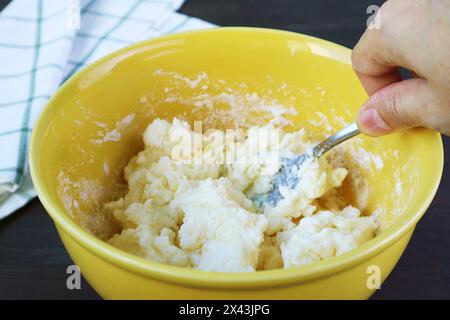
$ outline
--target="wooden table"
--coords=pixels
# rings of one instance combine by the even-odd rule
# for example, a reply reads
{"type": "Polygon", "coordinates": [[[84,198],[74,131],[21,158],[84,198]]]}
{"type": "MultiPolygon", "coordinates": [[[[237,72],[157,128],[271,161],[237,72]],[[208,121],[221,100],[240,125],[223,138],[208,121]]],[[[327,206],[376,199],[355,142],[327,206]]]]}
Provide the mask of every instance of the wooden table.
{"type": "MultiPolygon", "coordinates": [[[[66,268],[72,262],[62,245],[51,221],[39,201],[35,199],[28,205],[9,217],[0,222],[0,299],[24,298],[29,299],[99,299],[97,295],[86,282],[82,282],[82,289],[69,291],[66,287],[66,268]]],[[[201,18],[222,26],[253,26],[283,29],[299,32],[323,38],[350,47],[354,46],[365,27],[367,5],[381,3],[373,0],[346,1],[324,0],[307,1],[293,0],[231,0],[221,1],[199,0],[187,0],[180,12],[201,18]]],[[[380,290],[374,295],[372,299],[433,299],[450,298],[450,211],[450,175],[447,169],[444,174],[439,191],[432,205],[418,225],[411,242],[398,265],[380,290]]],[[[445,138],[447,160],[446,167],[450,166],[450,140],[445,138]]],[[[0,9],[10,1],[0,0],[0,9]]]]}

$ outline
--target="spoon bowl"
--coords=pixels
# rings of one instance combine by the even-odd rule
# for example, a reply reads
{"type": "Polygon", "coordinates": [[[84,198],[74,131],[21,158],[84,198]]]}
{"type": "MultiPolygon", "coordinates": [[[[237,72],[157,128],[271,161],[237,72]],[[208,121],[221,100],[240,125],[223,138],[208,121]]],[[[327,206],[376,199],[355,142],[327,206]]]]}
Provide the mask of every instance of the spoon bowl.
{"type": "Polygon", "coordinates": [[[273,179],[273,187],[268,193],[256,195],[252,200],[258,208],[263,208],[268,205],[274,208],[278,203],[278,202],[284,199],[280,189],[282,187],[291,189],[295,189],[302,178],[297,174],[301,166],[309,159],[318,159],[327,152],[336,146],[347,140],[356,136],[360,133],[359,129],[355,123],[352,123],[315,146],[308,152],[295,157],[281,159],[281,166],[279,171],[275,175],[273,179]]]}

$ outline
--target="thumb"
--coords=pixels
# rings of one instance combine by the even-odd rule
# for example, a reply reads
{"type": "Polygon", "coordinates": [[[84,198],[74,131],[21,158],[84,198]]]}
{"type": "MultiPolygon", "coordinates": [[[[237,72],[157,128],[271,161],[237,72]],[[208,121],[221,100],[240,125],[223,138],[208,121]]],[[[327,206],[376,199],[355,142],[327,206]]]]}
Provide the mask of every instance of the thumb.
{"type": "Polygon", "coordinates": [[[395,131],[401,129],[422,126],[433,127],[433,119],[427,116],[428,109],[427,106],[433,99],[431,99],[432,91],[427,81],[419,78],[415,78],[394,83],[378,91],[370,97],[359,111],[357,120],[358,126],[363,133],[372,136],[381,136],[395,131]]]}

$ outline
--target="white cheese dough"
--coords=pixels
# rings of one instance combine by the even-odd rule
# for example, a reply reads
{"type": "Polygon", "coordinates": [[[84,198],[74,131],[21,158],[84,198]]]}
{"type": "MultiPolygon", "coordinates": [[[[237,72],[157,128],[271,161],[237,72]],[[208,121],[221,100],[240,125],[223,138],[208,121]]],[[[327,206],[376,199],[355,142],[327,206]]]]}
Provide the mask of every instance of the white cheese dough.
{"type": "Polygon", "coordinates": [[[283,263],[286,268],[307,264],[340,255],[351,250],[373,238],[375,234],[377,226],[375,219],[371,217],[360,217],[360,213],[358,209],[349,206],[339,212],[327,211],[320,211],[312,216],[301,219],[298,225],[285,231],[279,233],[277,236],[280,245],[283,263]]]}
{"type": "Polygon", "coordinates": [[[290,134],[271,126],[253,127],[244,132],[236,131],[230,134],[217,130],[209,130],[204,133],[193,132],[186,122],[175,119],[171,122],[157,118],[149,125],[144,134],[145,149],[133,158],[124,170],[124,174],[129,189],[123,198],[104,204],[103,214],[113,217],[122,230],[107,241],[112,245],[150,260],[208,271],[229,272],[248,272],[259,270],[294,267],[329,258],[351,250],[374,237],[378,227],[376,220],[369,216],[362,216],[359,210],[350,206],[338,208],[325,208],[320,203],[321,196],[325,198],[324,203],[343,203],[342,199],[330,202],[331,197],[339,197],[339,189],[347,175],[349,168],[333,167],[326,158],[308,161],[299,168],[297,174],[302,178],[295,190],[281,189],[284,198],[275,206],[259,210],[249,198],[271,190],[273,177],[280,168],[280,157],[287,157],[307,152],[313,144],[307,138],[304,129],[290,134]],[[257,152],[253,152],[255,146],[257,140],[257,152]]]}

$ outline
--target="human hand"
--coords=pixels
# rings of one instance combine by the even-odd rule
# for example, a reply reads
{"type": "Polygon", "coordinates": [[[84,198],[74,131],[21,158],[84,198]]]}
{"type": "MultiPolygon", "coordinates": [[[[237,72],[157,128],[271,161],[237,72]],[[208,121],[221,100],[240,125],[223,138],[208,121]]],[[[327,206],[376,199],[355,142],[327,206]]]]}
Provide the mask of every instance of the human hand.
{"type": "Polygon", "coordinates": [[[387,0],[380,9],[380,28],[371,30],[367,29],[354,49],[352,56],[353,67],[370,97],[359,111],[357,122],[361,131],[372,136],[378,136],[390,133],[399,129],[421,126],[431,128],[450,136],[450,0],[387,0]],[[413,75],[413,79],[403,80],[399,71],[399,66],[409,69],[413,75]]]}

